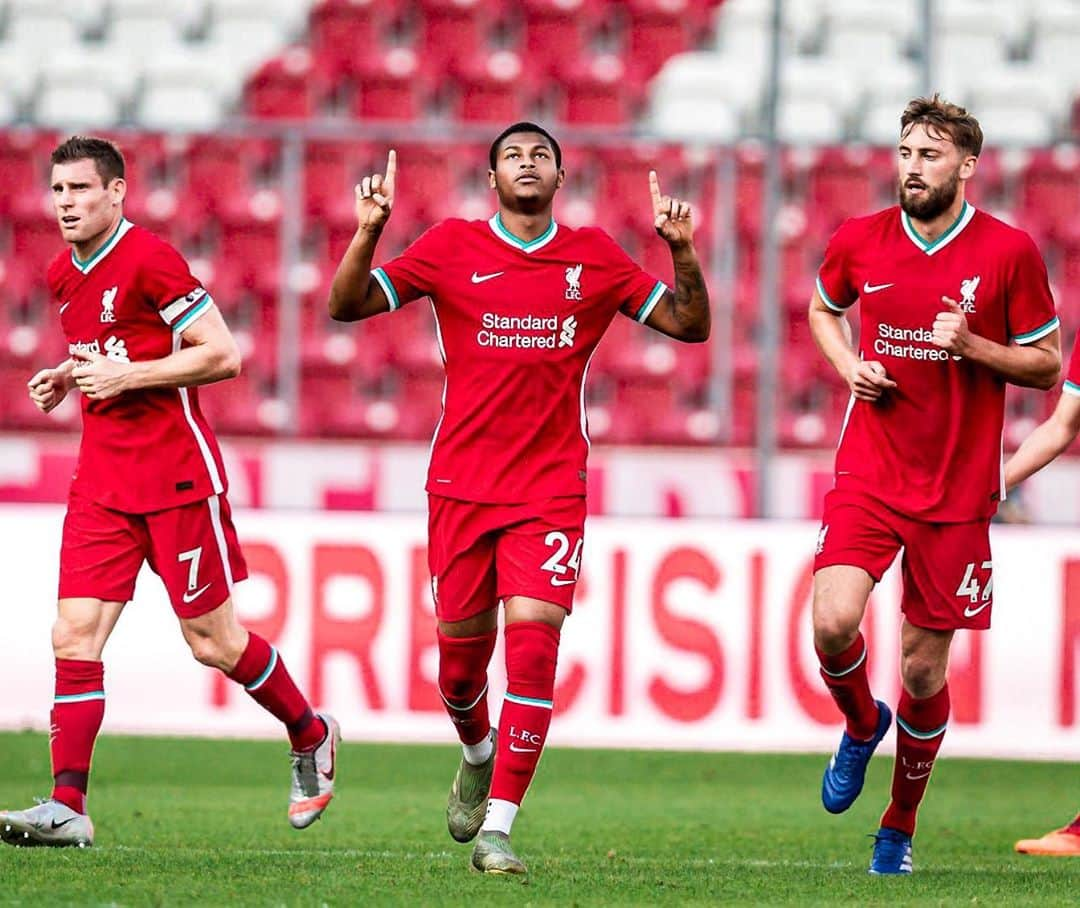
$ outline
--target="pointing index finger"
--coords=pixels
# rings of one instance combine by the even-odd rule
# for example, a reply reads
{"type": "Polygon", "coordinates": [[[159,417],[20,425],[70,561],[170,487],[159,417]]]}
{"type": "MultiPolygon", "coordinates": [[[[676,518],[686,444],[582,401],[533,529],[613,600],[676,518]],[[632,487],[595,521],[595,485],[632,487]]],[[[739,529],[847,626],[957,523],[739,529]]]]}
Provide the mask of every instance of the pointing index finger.
{"type": "Polygon", "coordinates": [[[661,193],[657,174],[655,170],[649,170],[649,183],[650,191],[654,212],[659,212],[661,204],[661,193]]]}
{"type": "Polygon", "coordinates": [[[396,151],[393,149],[389,149],[386,170],[382,184],[385,192],[393,193],[396,170],[396,151]]]}

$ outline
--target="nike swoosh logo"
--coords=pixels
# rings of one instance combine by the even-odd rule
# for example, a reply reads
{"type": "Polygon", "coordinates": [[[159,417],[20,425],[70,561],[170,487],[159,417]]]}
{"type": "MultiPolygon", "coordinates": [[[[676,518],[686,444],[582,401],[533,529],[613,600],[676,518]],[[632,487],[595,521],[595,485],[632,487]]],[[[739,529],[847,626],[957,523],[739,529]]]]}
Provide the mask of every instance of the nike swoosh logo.
{"type": "Polygon", "coordinates": [[[894,283],[888,283],[876,285],[872,285],[868,282],[864,282],[863,293],[867,294],[871,294],[894,286],[894,283]]]}
{"type": "Polygon", "coordinates": [[[205,592],[212,583],[208,583],[194,592],[185,592],[182,598],[185,603],[191,603],[205,592]]]}
{"type": "Polygon", "coordinates": [[[991,601],[985,602],[977,608],[973,610],[969,607],[965,607],[963,614],[965,618],[970,618],[977,615],[991,604],[991,601]]]}
{"type": "Polygon", "coordinates": [[[59,823],[54,820],[51,821],[51,829],[54,830],[58,829],[73,821],[76,817],[69,817],[69,818],[59,823]]]}
{"type": "Polygon", "coordinates": [[[552,586],[561,586],[572,585],[578,581],[575,579],[571,579],[565,580],[554,577],[552,577],[550,582],[552,586]]]}
{"type": "Polygon", "coordinates": [[[525,748],[517,746],[511,742],[509,746],[509,749],[514,752],[527,753],[534,752],[538,752],[538,748],[525,748]]]}
{"type": "Polygon", "coordinates": [[[920,780],[926,778],[932,773],[927,772],[922,774],[916,775],[909,773],[906,774],[906,778],[909,780],[914,781],[920,780]]]}
{"type": "Polygon", "coordinates": [[[497,277],[505,273],[506,272],[502,271],[484,275],[479,275],[474,271],[471,278],[471,282],[475,284],[479,284],[497,277]]]}
{"type": "Polygon", "coordinates": [[[59,314],[62,314],[70,304],[70,301],[69,301],[60,306],[59,310],[59,314]]]}

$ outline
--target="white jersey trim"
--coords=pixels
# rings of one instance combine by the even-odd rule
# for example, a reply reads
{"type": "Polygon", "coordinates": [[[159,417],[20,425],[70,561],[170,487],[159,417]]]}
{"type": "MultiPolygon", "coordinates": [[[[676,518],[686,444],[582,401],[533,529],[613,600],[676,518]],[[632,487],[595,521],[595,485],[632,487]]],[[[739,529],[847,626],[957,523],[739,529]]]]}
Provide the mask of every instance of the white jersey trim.
{"type": "Polygon", "coordinates": [[[172,325],[186,312],[193,306],[200,302],[208,293],[203,287],[199,286],[186,295],[175,300],[160,310],[159,314],[166,325],[172,325]]]}
{"type": "Polygon", "coordinates": [[[234,585],[234,579],[232,574],[227,542],[221,520],[221,508],[219,495],[215,494],[207,499],[213,529],[224,571],[224,575],[228,590],[231,595],[234,585]]]}
{"type": "Polygon", "coordinates": [[[433,301],[431,305],[435,326],[437,344],[444,367],[444,382],[441,399],[441,410],[439,418],[435,427],[429,449],[429,471],[436,443],[445,417],[448,377],[445,372],[447,359],[438,314],[433,301]]]}
{"type": "Polygon", "coordinates": [[[1052,319],[1043,325],[1031,331],[1014,336],[1012,340],[1019,345],[1025,345],[1033,343],[1048,335],[1059,328],[1059,318],[1055,315],[1052,319]]]}
{"type": "MultiPolygon", "coordinates": [[[[216,463],[209,448],[208,444],[192,413],[188,391],[186,387],[177,388],[185,418],[194,436],[210,478],[214,494],[220,494],[224,492],[224,484],[216,463]]],[[[180,349],[182,338],[179,333],[173,333],[173,353],[180,349]]]]}
{"type": "Polygon", "coordinates": [[[587,360],[584,368],[580,386],[579,399],[580,430],[588,448],[591,449],[591,441],[588,433],[586,403],[586,386],[587,378],[591,362],[597,351],[598,347],[595,347],[587,360]]]}

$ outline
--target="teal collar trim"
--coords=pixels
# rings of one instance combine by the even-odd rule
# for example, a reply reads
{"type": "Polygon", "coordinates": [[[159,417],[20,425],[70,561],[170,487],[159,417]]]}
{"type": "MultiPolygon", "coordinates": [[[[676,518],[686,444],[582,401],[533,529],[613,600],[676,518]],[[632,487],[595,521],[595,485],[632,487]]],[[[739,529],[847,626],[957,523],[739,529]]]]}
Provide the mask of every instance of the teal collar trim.
{"type": "Polygon", "coordinates": [[[503,223],[498,211],[488,222],[494,234],[510,245],[526,253],[531,253],[550,243],[557,233],[558,226],[553,218],[548,227],[541,235],[530,241],[522,240],[509,231],[503,223]]]}
{"type": "Polygon", "coordinates": [[[900,214],[902,225],[905,232],[911,240],[917,247],[928,255],[932,255],[941,249],[958,236],[974,217],[976,208],[965,201],[957,218],[935,241],[928,241],[919,234],[907,213],[901,209],[900,214]]]}
{"type": "Polygon", "coordinates": [[[133,224],[125,218],[121,218],[120,222],[111,237],[94,253],[85,261],[79,260],[73,248],[71,252],[71,260],[74,267],[83,274],[89,273],[95,265],[99,262],[116,246],[133,224]]]}

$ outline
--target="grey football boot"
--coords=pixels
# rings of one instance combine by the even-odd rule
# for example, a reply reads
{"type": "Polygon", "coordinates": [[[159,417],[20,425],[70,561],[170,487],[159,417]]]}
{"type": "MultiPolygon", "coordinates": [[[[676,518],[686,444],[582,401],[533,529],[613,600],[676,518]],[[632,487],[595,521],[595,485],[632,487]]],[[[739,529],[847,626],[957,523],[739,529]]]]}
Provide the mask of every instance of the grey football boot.
{"type": "Polygon", "coordinates": [[[488,760],[478,765],[471,764],[463,757],[451,786],[447,804],[447,824],[450,834],[456,841],[465,843],[475,838],[485,817],[497,747],[497,732],[493,728],[490,733],[492,752],[488,760]]]}
{"type": "Polygon", "coordinates": [[[471,859],[472,868],[485,874],[502,875],[524,875],[528,873],[526,866],[516,855],[512,849],[509,836],[501,832],[493,831],[480,831],[471,859]]]}

